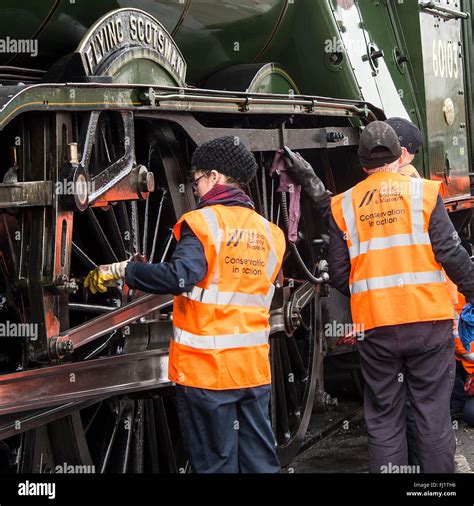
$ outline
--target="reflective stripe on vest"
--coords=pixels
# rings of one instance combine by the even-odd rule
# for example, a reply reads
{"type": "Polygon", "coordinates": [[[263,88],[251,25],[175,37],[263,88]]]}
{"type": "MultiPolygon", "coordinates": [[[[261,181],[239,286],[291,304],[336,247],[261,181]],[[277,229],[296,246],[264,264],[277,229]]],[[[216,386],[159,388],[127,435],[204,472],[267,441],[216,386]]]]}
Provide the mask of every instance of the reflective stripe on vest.
{"type": "MultiPolygon", "coordinates": [[[[218,259],[220,250],[221,245],[222,231],[219,226],[217,218],[215,214],[210,207],[208,207],[198,210],[203,216],[208,226],[210,231],[213,238],[216,249],[216,255],[218,259]]],[[[217,283],[219,276],[219,265],[216,261],[215,271],[213,277],[213,283],[217,283]]]]}
{"type": "Polygon", "coordinates": [[[266,219],[261,216],[259,217],[264,225],[270,245],[270,248],[266,273],[268,278],[270,279],[272,274],[277,266],[278,260],[276,255],[272,236],[270,228],[269,223],[266,219]]]}
{"type": "Polygon", "coordinates": [[[442,283],[446,281],[441,271],[429,271],[427,272],[403,273],[387,276],[370,278],[354,282],[350,287],[351,294],[357,294],[371,290],[398,287],[406,285],[410,285],[432,283],[442,283]]]}
{"type": "Polygon", "coordinates": [[[270,330],[249,333],[206,336],[193,334],[175,327],[174,337],[174,341],[180,344],[190,347],[200,349],[225,349],[247,347],[268,344],[269,334],[270,330]]]}
{"type": "Polygon", "coordinates": [[[412,234],[399,234],[378,238],[373,238],[367,241],[360,242],[356,226],[356,220],[352,202],[352,188],[344,193],[342,204],[343,214],[351,244],[349,251],[351,261],[362,254],[366,254],[368,251],[377,250],[400,246],[421,245],[426,245],[430,244],[429,234],[423,231],[424,226],[423,221],[423,181],[420,179],[412,179],[410,180],[412,192],[411,218],[412,224],[412,234]]]}
{"type": "Polygon", "coordinates": [[[249,294],[241,292],[227,292],[219,291],[216,284],[212,283],[208,289],[206,289],[196,286],[189,292],[182,293],[181,295],[189,299],[206,304],[243,306],[248,307],[264,307],[269,309],[271,304],[275,288],[273,284],[270,287],[266,295],[249,294]]]}

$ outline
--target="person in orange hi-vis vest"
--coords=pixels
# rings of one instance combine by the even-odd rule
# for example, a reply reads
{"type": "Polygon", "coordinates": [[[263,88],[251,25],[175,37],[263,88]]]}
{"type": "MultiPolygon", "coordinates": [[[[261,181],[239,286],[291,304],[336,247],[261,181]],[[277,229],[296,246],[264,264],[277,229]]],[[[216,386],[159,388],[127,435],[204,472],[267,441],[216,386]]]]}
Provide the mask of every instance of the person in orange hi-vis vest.
{"type": "Polygon", "coordinates": [[[397,117],[392,117],[385,120],[385,123],[391,126],[397,135],[401,146],[402,154],[399,160],[399,168],[398,172],[403,175],[420,178],[421,177],[418,171],[412,164],[416,154],[417,154],[422,146],[423,140],[421,132],[415,124],[403,118],[397,117]]]}
{"type": "MultiPolygon", "coordinates": [[[[451,425],[449,404],[454,380],[454,343],[452,337],[453,309],[442,267],[466,297],[473,299],[474,270],[468,254],[461,245],[439,195],[439,183],[417,178],[409,178],[398,173],[402,151],[397,135],[391,126],[383,122],[372,122],[362,131],[359,147],[359,157],[368,177],[353,188],[333,198],[331,205],[333,222],[330,226],[330,259],[350,265],[347,279],[351,301],[353,322],[365,326],[364,339],[359,342],[361,365],[366,384],[364,402],[365,417],[369,440],[369,468],[371,472],[380,472],[388,465],[407,465],[405,400],[407,393],[410,399],[416,428],[419,460],[422,472],[454,472],[455,440],[451,425]]],[[[337,264],[330,279],[344,290],[344,280],[337,281],[337,264]]]]}
{"type": "MultiPolygon", "coordinates": [[[[459,293],[456,286],[445,273],[454,311],[453,336],[455,343],[456,373],[450,404],[452,416],[460,412],[468,425],[474,426],[474,397],[466,392],[465,385],[474,373],[474,344],[471,343],[472,350],[466,352],[459,337],[458,324],[461,311],[466,303],[465,297],[459,293]]],[[[393,117],[384,121],[394,129],[398,136],[402,150],[402,155],[399,161],[399,173],[411,177],[422,178],[412,163],[421,146],[423,141],[421,132],[414,124],[403,118],[393,117]]],[[[409,458],[410,464],[418,462],[414,420],[410,404],[408,400],[407,405],[407,431],[409,458]]],[[[442,187],[439,194],[443,196],[442,187]]]]}
{"type": "Polygon", "coordinates": [[[321,182],[308,163],[289,155],[287,162],[288,173],[305,191],[329,226],[329,266],[331,286],[350,297],[352,318],[355,325],[365,328],[364,335],[358,342],[362,373],[365,379],[364,412],[369,444],[369,472],[382,472],[392,466],[408,466],[406,418],[406,397],[411,398],[421,472],[454,472],[455,441],[450,418],[450,400],[454,379],[453,309],[442,267],[470,302],[474,301],[474,267],[466,250],[462,247],[440,196],[440,183],[406,176],[398,173],[402,151],[398,137],[392,127],[384,122],[374,121],[366,126],[361,133],[358,153],[361,164],[368,177],[352,188],[329,199],[321,182]]]}
{"type": "MultiPolygon", "coordinates": [[[[359,146],[359,157],[369,177],[348,191],[333,198],[332,210],[335,226],[329,236],[337,250],[338,237],[345,244],[350,266],[349,285],[353,321],[365,326],[365,339],[359,343],[362,370],[366,383],[364,405],[369,441],[369,467],[372,472],[379,472],[389,464],[407,465],[405,399],[408,391],[416,426],[419,459],[422,472],[454,472],[454,455],[455,443],[450,422],[449,401],[454,379],[453,370],[454,352],[451,359],[445,350],[455,347],[451,337],[453,312],[445,279],[432,243],[431,219],[439,197],[439,183],[407,177],[398,173],[402,152],[398,137],[390,125],[374,121],[363,130],[359,146]],[[434,410],[439,414],[435,423],[431,414],[434,410]]],[[[466,263],[471,261],[464,250],[466,263]]]]}
{"type": "Polygon", "coordinates": [[[469,426],[474,427],[474,398],[471,385],[474,378],[474,342],[470,342],[470,349],[466,350],[461,340],[459,333],[459,318],[462,310],[466,303],[464,296],[458,292],[456,285],[448,279],[448,284],[452,297],[455,313],[454,336],[456,360],[456,373],[453,390],[451,398],[451,412],[454,416],[460,414],[462,418],[469,426]]]}
{"type": "Polygon", "coordinates": [[[228,136],[206,142],[196,149],[191,160],[193,194],[200,199],[197,209],[183,215],[174,227],[174,235],[178,242],[170,262],[151,264],[129,261],[99,267],[90,273],[84,284],[94,292],[106,290],[105,281],[124,277],[128,287],[152,293],[171,293],[175,295],[173,306],[173,336],[170,347],[168,376],[176,385],[176,403],[184,448],[194,471],[200,473],[281,472],[269,416],[271,381],[269,354],[269,311],[274,291],[274,282],[281,267],[286,244],[282,230],[255,212],[253,203],[240,187],[252,181],[257,169],[255,158],[238,137],[228,136]]]}

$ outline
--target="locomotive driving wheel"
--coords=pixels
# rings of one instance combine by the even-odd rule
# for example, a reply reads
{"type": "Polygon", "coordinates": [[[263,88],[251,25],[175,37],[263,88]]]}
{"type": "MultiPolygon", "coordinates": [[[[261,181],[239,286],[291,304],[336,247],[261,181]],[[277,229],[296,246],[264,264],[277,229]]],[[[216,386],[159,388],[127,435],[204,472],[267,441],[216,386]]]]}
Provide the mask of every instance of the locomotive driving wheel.
{"type": "MultiPolygon", "coordinates": [[[[276,307],[279,314],[270,338],[270,354],[272,374],[272,395],[271,412],[272,426],[275,434],[279,459],[282,466],[288,466],[297,454],[303,441],[311,417],[317,382],[321,381],[323,352],[321,308],[321,290],[307,282],[303,272],[293,253],[287,247],[282,266],[283,280],[278,281],[272,308],[276,307]],[[304,294],[305,304],[296,315],[298,322],[290,322],[289,308],[298,291],[304,294]]],[[[261,155],[259,172],[251,184],[249,190],[258,212],[287,232],[283,217],[283,209],[280,195],[277,191],[278,180],[269,177],[268,172],[271,160],[261,155]]],[[[313,218],[311,206],[303,199],[301,203],[301,218],[298,230],[297,248],[304,263],[311,269],[323,258],[315,245],[319,232],[317,224],[313,218]]]]}
{"type": "MultiPolygon", "coordinates": [[[[81,285],[89,270],[101,264],[124,260],[136,253],[142,253],[152,262],[166,261],[171,256],[174,246],[171,228],[181,215],[194,207],[193,194],[183,190],[186,162],[181,153],[190,153],[190,145],[183,135],[165,123],[138,120],[134,123],[136,160],[153,173],[156,187],[146,200],[120,200],[74,212],[69,222],[70,237],[59,239],[64,248],[69,282],[79,289],[52,295],[48,290],[30,289],[29,294],[42,294],[57,331],[73,327],[121,306],[138,296],[118,283],[104,294],[91,295],[81,285]]],[[[97,472],[184,472],[189,468],[182,450],[172,388],[162,388],[135,394],[104,396],[102,400],[84,402],[65,416],[59,416],[3,441],[0,447],[0,466],[22,472],[67,472],[68,466],[84,466],[97,472]]],[[[270,409],[281,465],[287,466],[298,452],[308,425],[318,378],[321,373],[321,323],[319,290],[315,291],[298,315],[298,323],[291,333],[278,327],[270,337],[273,396],[270,409]]],[[[19,162],[28,156],[33,164],[36,158],[44,159],[44,151],[48,150],[63,162],[68,144],[76,140],[71,132],[94,131],[95,141],[90,150],[88,177],[100,176],[105,166],[113,166],[124,154],[127,147],[113,140],[127,138],[126,118],[117,113],[102,113],[95,118],[92,129],[89,117],[78,118],[58,113],[54,130],[62,135],[51,135],[50,125],[42,118],[37,119],[41,127],[28,126],[29,146],[43,145],[43,150],[24,153],[19,162]],[[39,142],[39,134],[47,138],[39,142]]],[[[171,334],[154,337],[141,333],[139,325],[131,325],[109,333],[78,349],[64,363],[81,362],[167,346],[171,334]]],[[[268,160],[261,156],[259,173],[248,189],[258,212],[283,228],[281,203],[276,188],[276,181],[267,175],[268,160]]],[[[306,281],[292,253],[287,251],[282,267],[284,278],[276,290],[276,302],[288,307],[296,290],[304,286],[306,281]]],[[[304,263],[312,269],[319,260],[313,241],[317,234],[310,210],[304,203],[297,246],[304,263]]],[[[24,217],[20,214],[15,217],[8,214],[9,234],[14,235],[24,217]]],[[[16,368],[38,367],[42,362],[30,362],[25,353],[17,359],[16,368]]],[[[24,320],[42,314],[38,305],[18,317],[24,320]]],[[[18,260],[21,247],[15,247],[7,253],[18,260]]],[[[87,151],[79,141],[79,152],[87,151]]]]}
{"type": "MultiPolygon", "coordinates": [[[[159,389],[121,395],[111,393],[100,400],[79,403],[77,409],[69,409],[66,416],[54,415],[54,408],[29,413],[0,417],[0,429],[8,430],[12,423],[18,425],[19,433],[0,442],[0,470],[4,472],[85,472],[107,473],[112,472],[187,472],[189,466],[182,449],[173,391],[170,386],[159,389]],[[21,430],[28,423],[33,423],[34,429],[21,430]],[[36,417],[45,421],[32,422],[36,417]]],[[[65,295],[61,293],[51,306],[61,329],[74,327],[99,315],[107,313],[139,296],[118,283],[103,294],[92,295],[81,285],[89,270],[101,264],[125,260],[139,252],[155,262],[166,261],[171,255],[174,247],[171,227],[187,207],[186,197],[178,194],[177,186],[167,178],[167,170],[174,169],[173,178],[179,178],[178,150],[169,127],[155,128],[152,135],[146,133],[150,125],[138,123],[134,128],[141,140],[136,147],[136,158],[153,171],[157,187],[147,200],[117,201],[105,206],[91,207],[82,212],[74,212],[72,234],[69,239],[67,264],[70,269],[68,280],[79,288],[65,295]]],[[[150,333],[143,322],[113,331],[76,350],[74,354],[63,359],[66,364],[161,348],[166,352],[171,325],[168,318],[163,335],[150,333]]],[[[123,156],[125,147],[112,143],[113,133],[118,131],[122,118],[105,113],[103,119],[99,116],[96,126],[95,141],[87,175],[90,179],[104,167],[112,165],[123,156]]],[[[35,368],[40,364],[28,359],[27,354],[9,347],[9,366],[1,372],[35,368]]],[[[22,215],[0,221],[8,224],[8,233],[13,236],[19,229],[22,215]]],[[[62,160],[65,147],[52,135],[52,142],[58,142],[57,150],[51,147],[51,153],[59,153],[62,160]]],[[[63,116],[59,130],[72,125],[70,118],[63,116]]],[[[18,249],[8,250],[3,253],[18,261],[18,249]]],[[[19,314],[19,320],[31,319],[31,313],[19,314]]],[[[11,310],[2,314],[12,320],[11,310]]],[[[152,315],[163,320],[166,314],[152,315]]],[[[2,270],[4,277],[9,273],[2,270]]]]}

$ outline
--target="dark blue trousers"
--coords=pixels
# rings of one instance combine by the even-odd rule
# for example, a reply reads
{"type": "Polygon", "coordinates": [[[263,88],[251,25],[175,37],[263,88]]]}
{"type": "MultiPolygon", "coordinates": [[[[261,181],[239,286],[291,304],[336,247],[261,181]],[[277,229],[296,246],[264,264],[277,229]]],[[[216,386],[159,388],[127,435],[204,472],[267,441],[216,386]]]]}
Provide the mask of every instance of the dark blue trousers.
{"type": "MultiPolygon", "coordinates": [[[[450,401],[450,405],[451,413],[462,412],[463,420],[472,427],[474,427],[474,397],[467,394],[464,390],[464,386],[467,374],[461,362],[456,360],[456,370],[453,388],[450,401]]],[[[414,465],[419,465],[418,451],[416,437],[416,430],[414,417],[410,402],[407,399],[406,410],[407,434],[409,464],[414,465]]]]}
{"type": "Polygon", "coordinates": [[[369,472],[383,472],[390,464],[399,466],[408,464],[406,398],[410,399],[413,422],[416,429],[417,456],[423,473],[455,473],[455,438],[450,417],[449,405],[455,374],[454,342],[452,338],[452,320],[447,320],[380,327],[365,332],[364,339],[358,343],[362,371],[365,381],[364,412],[369,444],[369,472]]]}
{"type": "Polygon", "coordinates": [[[464,390],[464,386],[467,374],[460,361],[456,361],[456,373],[453,390],[451,398],[451,411],[462,411],[464,421],[472,427],[474,427],[474,397],[467,394],[464,390]]]}
{"type": "Polygon", "coordinates": [[[195,472],[201,473],[280,473],[280,466],[276,453],[276,444],[269,417],[270,385],[232,390],[210,390],[176,385],[176,398],[180,427],[185,451],[195,472]]]}

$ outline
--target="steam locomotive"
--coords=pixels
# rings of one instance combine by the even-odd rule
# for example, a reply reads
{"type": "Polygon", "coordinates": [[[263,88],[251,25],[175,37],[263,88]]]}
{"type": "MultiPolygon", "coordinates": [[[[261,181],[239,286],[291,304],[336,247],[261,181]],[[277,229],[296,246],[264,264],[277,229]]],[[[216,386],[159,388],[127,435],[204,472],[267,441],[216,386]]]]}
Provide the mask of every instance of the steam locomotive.
{"type": "MultiPolygon", "coordinates": [[[[288,230],[288,197],[270,171],[275,151],[285,145],[302,153],[333,193],[343,192],[364,177],[356,155],[360,129],[372,120],[401,115],[419,125],[426,141],[414,164],[425,177],[442,181],[445,204],[465,246],[471,248],[473,130],[472,49],[472,2],[465,0],[235,0],[27,0],[2,2],[0,28],[0,465],[2,472],[64,472],[64,464],[105,472],[187,472],[188,465],[182,449],[174,405],[173,386],[167,379],[168,345],[172,330],[172,297],[138,293],[119,283],[104,294],[90,295],[83,286],[84,277],[97,265],[124,260],[140,252],[152,263],[169,260],[175,245],[171,229],[179,217],[197,205],[185,175],[195,146],[221,135],[236,135],[254,152],[260,170],[247,189],[261,215],[288,230]]],[[[324,391],[324,366],[330,357],[352,370],[353,381],[359,381],[353,345],[345,344],[345,332],[325,332],[326,327],[351,325],[348,299],[326,285],[313,282],[327,257],[325,228],[303,195],[298,236],[287,251],[271,308],[272,421],[282,465],[289,464],[300,448],[313,409],[329,409],[336,401],[324,391]]]]}

